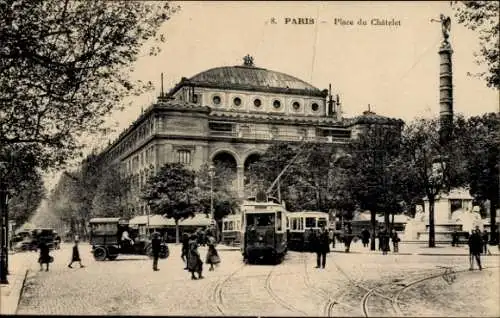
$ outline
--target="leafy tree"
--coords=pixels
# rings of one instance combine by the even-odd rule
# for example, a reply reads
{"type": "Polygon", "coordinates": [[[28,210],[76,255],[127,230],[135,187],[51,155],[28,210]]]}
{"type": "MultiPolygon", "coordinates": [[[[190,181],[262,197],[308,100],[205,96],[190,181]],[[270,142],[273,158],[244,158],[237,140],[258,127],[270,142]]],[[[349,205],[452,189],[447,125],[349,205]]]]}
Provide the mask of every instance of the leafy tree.
{"type": "Polygon", "coordinates": [[[196,187],[195,180],[196,175],[194,171],[186,169],[181,163],[167,163],[161,168],[157,174],[149,179],[143,190],[142,199],[145,200],[155,214],[162,214],[169,218],[174,218],[176,226],[176,243],[179,243],[179,221],[189,217],[194,217],[195,213],[200,211],[201,207],[199,199],[199,191],[196,187]]]}
{"type": "Polygon", "coordinates": [[[117,165],[112,165],[105,170],[97,187],[94,198],[93,196],[91,215],[94,217],[129,217],[125,200],[127,193],[129,190],[129,184],[128,180],[120,175],[119,168],[117,165]]]}
{"type": "Polygon", "coordinates": [[[13,197],[9,201],[8,205],[9,211],[9,219],[14,221],[17,226],[20,226],[27,222],[35,213],[40,204],[45,197],[46,193],[46,190],[44,186],[43,180],[40,174],[34,174],[30,179],[23,181],[13,197]]]}
{"type": "Polygon", "coordinates": [[[480,73],[476,75],[484,79],[489,87],[500,88],[499,75],[499,34],[499,1],[455,1],[454,4],[455,15],[459,23],[478,33],[480,49],[478,53],[475,53],[477,64],[486,64],[487,68],[487,72],[480,73]]]}
{"type": "MultiPolygon", "coordinates": [[[[104,116],[118,108],[123,98],[149,89],[151,85],[130,80],[131,65],[141,53],[142,45],[153,39],[162,40],[164,36],[156,32],[175,10],[168,2],[155,3],[124,1],[119,2],[99,0],[89,1],[49,0],[45,1],[7,0],[0,3],[0,14],[3,18],[0,24],[0,37],[2,41],[0,56],[0,146],[36,144],[37,157],[45,159],[49,166],[56,167],[77,154],[81,146],[77,139],[84,133],[96,133],[103,126],[104,116]]],[[[159,48],[151,47],[151,54],[157,54],[159,48]]]]}
{"type": "Polygon", "coordinates": [[[344,193],[349,193],[354,199],[362,210],[369,210],[371,213],[372,236],[371,245],[371,249],[375,251],[376,213],[384,212],[386,224],[389,224],[389,212],[401,212],[402,208],[400,203],[403,199],[401,195],[402,175],[402,167],[396,164],[399,155],[400,135],[400,126],[369,125],[350,145],[347,151],[351,155],[350,165],[344,179],[342,189],[344,193]]]}
{"type": "Polygon", "coordinates": [[[199,191],[199,201],[202,211],[208,216],[211,212],[211,202],[213,199],[214,218],[219,230],[223,218],[232,213],[238,208],[239,202],[237,195],[233,190],[230,183],[226,180],[230,180],[233,175],[233,171],[229,168],[219,164],[214,165],[213,178],[210,177],[210,168],[208,164],[204,164],[197,173],[197,187],[199,191]],[[213,186],[211,192],[211,182],[213,186]]]}
{"type": "Polygon", "coordinates": [[[401,154],[401,161],[408,179],[413,183],[413,189],[421,189],[423,193],[429,201],[429,247],[435,247],[434,206],[436,196],[443,192],[447,192],[453,187],[462,186],[466,184],[464,163],[465,165],[465,161],[460,150],[460,139],[456,137],[462,134],[460,123],[462,120],[459,116],[455,121],[453,133],[454,134],[448,144],[443,145],[439,143],[439,124],[437,119],[428,120],[420,119],[414,121],[405,127],[402,137],[401,154]]]}
{"type": "Polygon", "coordinates": [[[460,136],[463,143],[467,165],[467,176],[471,194],[476,199],[483,202],[489,200],[489,209],[491,229],[491,242],[496,244],[496,210],[499,206],[499,201],[500,189],[499,185],[500,179],[499,173],[500,151],[500,115],[497,113],[490,113],[480,116],[472,117],[468,119],[465,128],[466,132],[460,136]]]}

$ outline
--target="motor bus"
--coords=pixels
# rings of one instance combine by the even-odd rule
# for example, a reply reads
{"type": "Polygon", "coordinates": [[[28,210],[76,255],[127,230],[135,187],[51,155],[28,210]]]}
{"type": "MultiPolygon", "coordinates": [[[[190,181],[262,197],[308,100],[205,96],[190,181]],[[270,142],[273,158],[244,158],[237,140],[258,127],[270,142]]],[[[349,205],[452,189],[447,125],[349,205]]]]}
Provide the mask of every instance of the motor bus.
{"type": "Polygon", "coordinates": [[[247,263],[252,264],[259,260],[269,260],[276,264],[280,263],[287,251],[287,239],[286,226],[287,212],[283,204],[280,204],[276,198],[269,197],[263,192],[254,197],[249,198],[241,204],[242,231],[243,243],[241,248],[244,259],[247,263]]]}
{"type": "Polygon", "coordinates": [[[313,247],[312,244],[311,234],[320,230],[324,226],[328,228],[330,224],[329,219],[329,214],[324,212],[308,211],[303,211],[299,212],[288,212],[287,219],[288,245],[290,250],[301,251],[311,251],[313,247]]]}

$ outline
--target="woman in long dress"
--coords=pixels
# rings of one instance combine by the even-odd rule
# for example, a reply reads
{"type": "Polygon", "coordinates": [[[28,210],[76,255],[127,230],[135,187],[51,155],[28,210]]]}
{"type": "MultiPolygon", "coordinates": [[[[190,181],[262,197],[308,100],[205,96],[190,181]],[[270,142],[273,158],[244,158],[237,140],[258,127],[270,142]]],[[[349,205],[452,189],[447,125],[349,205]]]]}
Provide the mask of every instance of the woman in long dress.
{"type": "Polygon", "coordinates": [[[215,247],[216,241],[214,237],[212,236],[208,236],[208,251],[206,257],[206,264],[210,264],[209,272],[214,270],[214,265],[215,265],[219,264],[221,260],[215,247]]]}
{"type": "Polygon", "coordinates": [[[43,269],[43,264],[46,264],[46,271],[49,271],[49,262],[50,264],[53,260],[53,259],[50,255],[50,251],[48,246],[45,242],[41,241],[39,244],[40,253],[39,257],[40,271],[44,270],[43,269]]]}
{"type": "Polygon", "coordinates": [[[195,280],[196,279],[200,279],[204,278],[202,275],[202,267],[203,263],[200,256],[198,249],[197,235],[194,235],[190,237],[189,246],[189,250],[187,256],[187,265],[188,269],[191,273],[191,279],[195,280]],[[193,274],[198,273],[198,277],[197,277],[193,274]]]}

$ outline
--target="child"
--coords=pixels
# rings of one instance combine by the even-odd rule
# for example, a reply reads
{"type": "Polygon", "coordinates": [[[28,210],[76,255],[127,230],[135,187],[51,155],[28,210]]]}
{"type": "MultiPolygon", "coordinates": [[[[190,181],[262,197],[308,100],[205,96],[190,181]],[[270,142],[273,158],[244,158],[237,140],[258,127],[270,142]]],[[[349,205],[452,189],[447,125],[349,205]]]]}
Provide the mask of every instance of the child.
{"type": "Polygon", "coordinates": [[[79,255],[78,244],[78,240],[75,240],[75,243],[73,247],[72,255],[72,259],[69,265],[68,266],[69,268],[73,268],[72,267],[73,262],[79,262],[81,268],[85,267],[83,266],[79,255]]]}
{"type": "Polygon", "coordinates": [[[214,269],[214,265],[216,265],[220,263],[220,258],[217,251],[215,247],[215,239],[213,236],[209,236],[208,239],[208,250],[206,258],[206,263],[211,265],[210,266],[209,271],[213,271],[214,269]]]}

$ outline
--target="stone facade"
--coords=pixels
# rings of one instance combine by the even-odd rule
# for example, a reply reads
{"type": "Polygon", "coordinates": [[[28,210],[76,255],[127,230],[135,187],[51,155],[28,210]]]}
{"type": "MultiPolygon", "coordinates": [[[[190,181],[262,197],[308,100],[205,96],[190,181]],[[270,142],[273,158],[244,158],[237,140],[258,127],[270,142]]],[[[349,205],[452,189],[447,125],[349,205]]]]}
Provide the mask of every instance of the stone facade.
{"type": "Polygon", "coordinates": [[[126,130],[99,155],[108,163],[120,163],[122,175],[133,176],[132,192],[129,198],[130,208],[137,214],[146,213],[147,206],[136,197],[140,187],[145,184],[148,176],[153,174],[164,164],[170,162],[181,162],[195,170],[199,169],[204,163],[220,160],[227,161],[232,165],[236,174],[236,180],[232,183],[239,195],[243,196],[245,167],[249,162],[257,159],[272,143],[277,141],[296,142],[334,143],[340,146],[349,142],[368,124],[378,123],[399,125],[400,121],[368,113],[352,119],[342,119],[339,97],[334,98],[328,90],[320,90],[292,76],[256,67],[246,57],[244,66],[223,67],[208,70],[188,79],[184,78],[168,94],[161,96],[126,130]]]}

